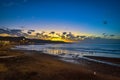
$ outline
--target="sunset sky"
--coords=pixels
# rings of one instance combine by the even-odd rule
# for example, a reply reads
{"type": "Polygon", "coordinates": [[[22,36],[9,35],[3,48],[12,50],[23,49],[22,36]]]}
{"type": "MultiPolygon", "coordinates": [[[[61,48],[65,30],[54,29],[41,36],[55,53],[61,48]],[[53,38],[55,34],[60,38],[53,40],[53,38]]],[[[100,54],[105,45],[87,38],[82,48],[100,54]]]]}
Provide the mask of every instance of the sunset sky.
{"type": "Polygon", "coordinates": [[[5,27],[16,29],[17,28],[30,29],[34,29],[44,31],[53,31],[60,32],[64,31],[77,33],[81,33],[90,34],[99,35],[103,33],[118,35],[120,35],[120,0],[0,0],[0,28],[5,27]]]}

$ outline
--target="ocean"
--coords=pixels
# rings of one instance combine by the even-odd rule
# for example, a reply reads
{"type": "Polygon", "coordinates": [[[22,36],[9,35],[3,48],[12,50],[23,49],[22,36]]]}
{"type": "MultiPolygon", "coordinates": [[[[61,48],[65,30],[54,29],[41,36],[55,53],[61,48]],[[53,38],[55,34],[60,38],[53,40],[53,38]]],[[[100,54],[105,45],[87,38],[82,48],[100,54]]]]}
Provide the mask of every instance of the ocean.
{"type": "Polygon", "coordinates": [[[45,53],[53,55],[57,55],[63,57],[71,58],[75,57],[74,58],[86,56],[98,56],[107,57],[120,58],[120,44],[95,44],[91,43],[93,44],[87,43],[74,43],[70,44],[53,44],[37,45],[24,45],[16,46],[15,49],[30,50],[43,51],[45,53]]]}

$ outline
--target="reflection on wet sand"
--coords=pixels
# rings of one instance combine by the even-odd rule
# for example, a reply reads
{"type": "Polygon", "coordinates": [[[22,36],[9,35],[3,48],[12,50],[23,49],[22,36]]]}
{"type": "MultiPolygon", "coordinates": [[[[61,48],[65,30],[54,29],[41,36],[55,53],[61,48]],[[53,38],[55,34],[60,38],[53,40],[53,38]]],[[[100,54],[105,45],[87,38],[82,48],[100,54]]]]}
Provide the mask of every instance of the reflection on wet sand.
{"type": "Polygon", "coordinates": [[[42,51],[48,52],[46,53],[57,55],[62,54],[66,54],[71,53],[71,51],[58,49],[45,49],[42,51]]]}

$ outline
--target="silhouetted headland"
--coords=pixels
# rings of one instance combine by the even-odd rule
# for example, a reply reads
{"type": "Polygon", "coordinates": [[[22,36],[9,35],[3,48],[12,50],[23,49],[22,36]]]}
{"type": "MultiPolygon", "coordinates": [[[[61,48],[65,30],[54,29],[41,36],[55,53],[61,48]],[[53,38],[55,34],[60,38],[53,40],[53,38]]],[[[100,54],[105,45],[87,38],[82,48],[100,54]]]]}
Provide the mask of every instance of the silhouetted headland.
{"type": "Polygon", "coordinates": [[[0,35],[0,41],[2,42],[6,42],[12,44],[38,44],[51,43],[67,43],[63,41],[53,41],[49,40],[35,39],[31,39],[23,37],[1,37],[0,35]]]}

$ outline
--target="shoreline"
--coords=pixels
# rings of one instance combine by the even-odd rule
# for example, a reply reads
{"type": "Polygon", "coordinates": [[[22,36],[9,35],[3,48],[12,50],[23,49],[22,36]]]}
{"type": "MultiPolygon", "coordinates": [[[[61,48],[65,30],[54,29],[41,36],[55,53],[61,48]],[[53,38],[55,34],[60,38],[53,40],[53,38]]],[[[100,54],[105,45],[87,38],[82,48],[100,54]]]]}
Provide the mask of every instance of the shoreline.
{"type": "Polygon", "coordinates": [[[0,58],[0,79],[3,80],[8,80],[12,79],[13,80],[27,80],[25,79],[34,80],[67,80],[65,79],[74,80],[74,79],[78,80],[82,79],[83,80],[87,80],[91,79],[96,80],[119,80],[120,78],[119,71],[117,67],[112,67],[107,65],[94,62],[90,62],[86,60],[82,59],[81,59],[78,61],[82,64],[75,64],[59,60],[59,57],[53,55],[45,54],[44,53],[40,51],[36,51],[18,50],[2,50],[4,51],[0,51],[0,53],[6,53],[6,55],[18,55],[18,57],[11,58],[7,58],[3,59],[0,58]],[[111,69],[115,68],[114,69],[114,70],[111,69]],[[107,67],[104,67],[105,66],[107,67]],[[19,75],[16,75],[17,74],[19,75]],[[14,76],[15,75],[17,76],[14,76]]]}

